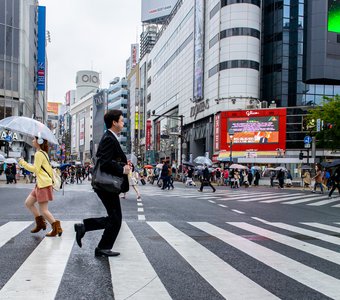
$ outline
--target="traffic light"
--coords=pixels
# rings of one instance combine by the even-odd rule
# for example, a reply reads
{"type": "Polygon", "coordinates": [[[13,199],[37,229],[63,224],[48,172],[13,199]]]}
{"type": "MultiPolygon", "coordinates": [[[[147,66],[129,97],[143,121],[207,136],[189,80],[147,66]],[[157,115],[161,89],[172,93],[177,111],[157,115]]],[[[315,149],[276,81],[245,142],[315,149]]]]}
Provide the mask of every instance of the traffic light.
{"type": "Polygon", "coordinates": [[[299,160],[303,160],[304,156],[303,152],[301,151],[299,154],[299,160]]]}

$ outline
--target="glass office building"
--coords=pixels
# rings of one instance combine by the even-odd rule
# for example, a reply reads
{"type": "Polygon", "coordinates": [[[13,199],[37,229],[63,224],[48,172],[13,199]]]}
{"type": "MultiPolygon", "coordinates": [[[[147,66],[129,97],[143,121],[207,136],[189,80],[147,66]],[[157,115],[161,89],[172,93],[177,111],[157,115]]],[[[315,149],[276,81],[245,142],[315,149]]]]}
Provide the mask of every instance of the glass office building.
{"type": "Polygon", "coordinates": [[[270,102],[275,101],[277,105],[281,107],[304,106],[312,106],[320,104],[324,96],[333,96],[340,93],[340,86],[317,84],[306,84],[303,82],[304,76],[306,44],[305,40],[306,36],[306,11],[307,0],[263,0],[262,45],[261,89],[261,99],[270,102]]]}

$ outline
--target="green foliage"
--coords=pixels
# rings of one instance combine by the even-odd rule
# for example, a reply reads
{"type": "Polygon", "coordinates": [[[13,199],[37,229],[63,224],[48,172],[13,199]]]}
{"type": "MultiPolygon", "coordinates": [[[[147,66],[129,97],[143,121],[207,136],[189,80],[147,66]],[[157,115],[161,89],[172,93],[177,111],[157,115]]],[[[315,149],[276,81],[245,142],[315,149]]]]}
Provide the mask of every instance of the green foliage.
{"type": "MultiPolygon", "coordinates": [[[[317,142],[317,146],[324,148],[333,150],[340,149],[340,96],[336,95],[334,98],[324,97],[323,105],[311,110],[308,115],[308,120],[310,124],[316,124],[316,120],[319,119],[323,122],[323,127],[320,132],[311,133],[316,136],[317,142]]],[[[315,126],[314,128],[315,132],[316,130],[315,126]]]]}

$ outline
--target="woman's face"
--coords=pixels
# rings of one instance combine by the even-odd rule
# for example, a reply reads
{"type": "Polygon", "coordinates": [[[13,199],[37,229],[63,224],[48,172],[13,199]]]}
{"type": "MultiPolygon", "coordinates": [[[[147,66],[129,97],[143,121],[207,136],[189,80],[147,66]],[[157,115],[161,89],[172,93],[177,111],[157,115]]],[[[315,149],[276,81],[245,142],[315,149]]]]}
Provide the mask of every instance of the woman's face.
{"type": "Polygon", "coordinates": [[[36,147],[36,149],[40,147],[41,146],[37,143],[37,139],[34,137],[32,141],[32,144],[35,149],[36,147]]]}

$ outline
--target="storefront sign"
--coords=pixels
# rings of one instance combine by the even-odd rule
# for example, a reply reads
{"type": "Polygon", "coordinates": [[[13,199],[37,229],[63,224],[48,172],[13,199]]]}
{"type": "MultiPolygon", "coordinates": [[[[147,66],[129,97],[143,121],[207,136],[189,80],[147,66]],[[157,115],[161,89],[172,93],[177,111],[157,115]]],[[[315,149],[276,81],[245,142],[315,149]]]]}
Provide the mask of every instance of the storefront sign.
{"type": "Polygon", "coordinates": [[[190,117],[194,117],[195,120],[197,116],[197,115],[202,112],[203,112],[207,109],[209,109],[209,99],[204,100],[206,101],[199,102],[194,105],[196,106],[191,107],[190,116],[190,117]]]}
{"type": "Polygon", "coordinates": [[[17,133],[9,131],[8,132],[6,131],[2,131],[0,137],[1,140],[5,140],[10,142],[13,141],[18,141],[19,139],[19,135],[17,133]]]}

